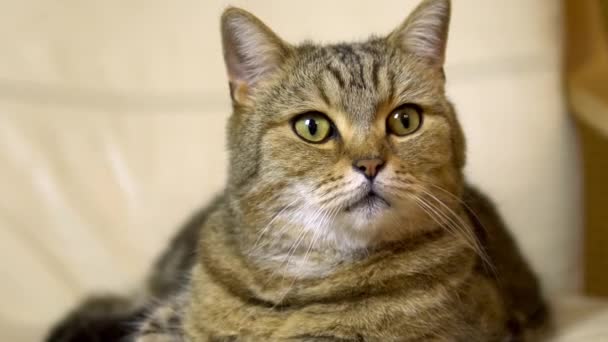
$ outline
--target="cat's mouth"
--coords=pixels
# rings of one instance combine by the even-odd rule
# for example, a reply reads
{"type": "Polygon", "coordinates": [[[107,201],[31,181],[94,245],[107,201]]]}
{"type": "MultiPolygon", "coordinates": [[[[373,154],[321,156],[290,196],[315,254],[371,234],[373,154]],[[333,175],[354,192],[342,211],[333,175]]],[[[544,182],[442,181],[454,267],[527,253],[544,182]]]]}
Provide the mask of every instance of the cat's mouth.
{"type": "Polygon", "coordinates": [[[383,198],[372,190],[371,189],[368,193],[356,200],[346,206],[345,211],[350,212],[362,210],[373,211],[384,209],[390,207],[390,203],[383,198]]]}

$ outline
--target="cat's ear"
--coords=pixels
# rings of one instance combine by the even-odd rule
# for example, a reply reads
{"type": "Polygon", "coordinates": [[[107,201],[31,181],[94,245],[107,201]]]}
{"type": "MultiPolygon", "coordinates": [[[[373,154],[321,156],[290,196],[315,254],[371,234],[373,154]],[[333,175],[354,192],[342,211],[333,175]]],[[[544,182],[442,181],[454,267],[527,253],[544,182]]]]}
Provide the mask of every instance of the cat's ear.
{"type": "Polygon", "coordinates": [[[240,103],[246,100],[250,92],[260,81],[269,76],[279,68],[289,51],[289,45],[281,40],[275,33],[251,13],[241,9],[232,7],[225,10],[221,19],[221,29],[224,57],[229,79],[231,93],[233,100],[240,103]]]}
{"type": "Polygon", "coordinates": [[[389,41],[406,51],[414,54],[431,62],[432,65],[442,67],[444,63],[449,27],[451,7],[450,0],[424,0],[399,27],[390,34],[388,38],[389,41]]]}

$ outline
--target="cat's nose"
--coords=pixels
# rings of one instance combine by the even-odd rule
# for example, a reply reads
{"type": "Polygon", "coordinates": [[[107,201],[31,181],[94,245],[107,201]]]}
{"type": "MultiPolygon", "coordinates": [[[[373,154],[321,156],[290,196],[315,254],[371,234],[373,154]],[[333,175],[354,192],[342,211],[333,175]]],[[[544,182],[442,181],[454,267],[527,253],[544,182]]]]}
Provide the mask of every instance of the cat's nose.
{"type": "Polygon", "coordinates": [[[355,170],[363,174],[367,179],[372,180],[374,179],[380,170],[381,170],[385,163],[383,159],[377,158],[373,158],[369,159],[362,159],[358,160],[353,163],[355,170]]]}

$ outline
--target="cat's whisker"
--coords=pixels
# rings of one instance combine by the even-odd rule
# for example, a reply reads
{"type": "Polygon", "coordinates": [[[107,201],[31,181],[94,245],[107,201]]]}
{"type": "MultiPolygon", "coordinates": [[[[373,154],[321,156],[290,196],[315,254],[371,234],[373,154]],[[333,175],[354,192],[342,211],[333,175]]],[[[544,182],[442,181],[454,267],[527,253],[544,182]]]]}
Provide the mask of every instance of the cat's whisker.
{"type": "Polygon", "coordinates": [[[421,191],[436,203],[440,205],[440,207],[434,206],[430,201],[426,201],[429,205],[433,207],[439,214],[452,224],[452,226],[462,233],[467,240],[473,244],[477,243],[476,237],[472,236],[472,232],[470,227],[467,223],[463,221],[461,217],[457,214],[448,206],[439,199],[423,189],[418,189],[421,191]]]}
{"type": "MultiPolygon", "coordinates": [[[[359,184],[355,184],[355,185],[351,187],[347,187],[353,183],[349,183],[344,185],[343,190],[336,193],[328,198],[322,199],[324,198],[321,199],[319,205],[323,207],[327,205],[332,202],[340,203],[344,203],[345,201],[340,198],[344,198],[346,194],[347,195],[351,194],[357,190],[361,185],[359,184]]],[[[351,197],[353,196],[349,196],[347,197],[351,197]]]]}
{"type": "MultiPolygon", "coordinates": [[[[441,200],[425,189],[421,186],[414,186],[414,184],[409,184],[410,187],[392,186],[393,189],[402,190],[418,190],[442,207],[438,207],[418,196],[416,196],[410,193],[419,204],[419,205],[426,206],[427,215],[431,212],[435,214],[433,217],[437,223],[463,236],[472,249],[485,261],[487,260],[487,255],[480,246],[479,242],[472,231],[471,227],[463,221],[463,219],[441,200]],[[438,222],[436,218],[440,218],[442,222],[438,222]]],[[[391,191],[392,195],[399,198],[404,198],[401,195],[391,191]]]]}
{"type": "Polygon", "coordinates": [[[451,234],[457,234],[453,229],[453,227],[446,222],[442,217],[440,222],[440,217],[434,209],[434,208],[421,198],[417,196],[412,194],[412,198],[414,199],[416,204],[439,226],[448,229],[451,234]]]}
{"type": "MultiPolygon", "coordinates": [[[[324,208],[320,207],[316,212],[315,216],[311,218],[310,223],[313,225],[308,225],[308,227],[315,227],[312,238],[310,239],[310,243],[302,259],[302,263],[306,264],[311,251],[317,242],[321,237],[326,238],[326,234],[322,231],[322,227],[329,226],[334,220],[340,211],[340,207],[328,208],[324,208]]],[[[288,293],[295,282],[298,278],[298,274],[296,273],[293,281],[291,286],[287,289],[286,294],[288,293]]],[[[293,252],[292,254],[289,258],[293,257],[293,252]]]]}
{"type": "MultiPolygon", "coordinates": [[[[475,237],[470,225],[465,222],[464,221],[461,216],[455,213],[452,208],[451,208],[442,201],[439,198],[423,188],[418,189],[423,192],[441,206],[446,209],[446,210],[449,215],[445,215],[455,218],[458,222],[454,222],[456,224],[463,228],[463,233],[466,233],[471,240],[477,244],[478,244],[477,238],[475,237]]],[[[453,219],[450,220],[454,221],[453,219]]]]}
{"type": "MultiPolygon", "coordinates": [[[[268,239],[263,246],[272,247],[281,242],[281,238],[282,234],[295,224],[300,224],[301,220],[300,218],[301,212],[305,211],[306,207],[306,206],[299,207],[300,210],[292,213],[288,216],[284,218],[284,222],[279,229],[275,230],[273,236],[277,237],[273,239],[268,239]]],[[[293,202],[298,200],[298,199],[293,202]]]]}
{"type": "Polygon", "coordinates": [[[423,199],[413,194],[412,193],[412,197],[420,209],[439,226],[447,229],[449,233],[455,236],[459,236],[458,232],[454,230],[454,228],[444,220],[440,221],[438,217],[437,212],[423,199]]]}
{"type": "MultiPolygon", "coordinates": [[[[278,267],[274,268],[264,285],[266,288],[270,282],[275,279],[278,273],[284,268],[289,267],[289,261],[291,253],[296,250],[305,235],[306,231],[306,226],[302,225],[295,241],[291,246],[288,251],[288,255],[278,267]]],[[[287,289],[275,303],[270,309],[275,309],[282,303],[284,299],[295,283],[296,279],[295,276],[291,284],[287,289]]],[[[287,223],[280,228],[277,233],[282,234],[282,231],[286,230],[287,228],[292,227],[291,224],[295,219],[293,216],[297,216],[299,214],[288,216],[287,223]]],[[[253,311],[241,319],[242,324],[243,323],[250,319],[256,313],[253,311]]],[[[284,269],[283,271],[281,283],[285,280],[286,273],[284,269]]],[[[315,211],[315,215],[316,214],[319,210],[315,211]]]]}
{"type": "MultiPolygon", "coordinates": [[[[297,238],[288,251],[287,256],[282,264],[281,263],[281,268],[287,269],[291,260],[292,255],[296,252],[303,239],[307,233],[307,230],[310,222],[306,221],[302,224],[302,226],[297,238]]],[[[318,218],[322,213],[322,208],[316,208],[310,220],[314,224],[318,218]]],[[[286,270],[283,270],[283,278],[285,278],[286,270]]]]}
{"type": "Polygon", "coordinates": [[[443,222],[440,223],[442,227],[450,229],[453,233],[458,234],[465,238],[465,241],[471,246],[471,242],[467,238],[460,228],[456,222],[438,208],[431,203],[420,197],[418,199],[422,205],[423,205],[438,218],[443,222]]]}
{"type": "MultiPolygon", "coordinates": [[[[293,287],[295,283],[299,278],[297,272],[293,277],[291,284],[286,288],[282,295],[280,299],[276,301],[275,307],[281,303],[282,303],[293,287]]],[[[314,227],[317,227],[314,232],[310,243],[302,262],[306,264],[307,257],[312,247],[315,242],[317,233],[320,231],[318,227],[322,225],[317,225],[314,227]]],[[[316,213],[312,222],[319,220],[319,217],[323,218],[327,216],[327,212],[321,208],[316,210],[316,213]]],[[[289,264],[293,255],[299,246],[302,241],[298,241],[293,253],[288,256],[287,263],[284,267],[289,267],[289,264]]],[[[286,273],[285,271],[283,274],[283,280],[285,279],[286,273]]],[[[306,229],[306,226],[303,227],[306,229]]]]}
{"type": "Polygon", "coordinates": [[[270,228],[275,221],[287,210],[291,208],[294,204],[300,200],[301,199],[297,198],[288,204],[280,211],[275,215],[272,218],[266,226],[262,229],[258,235],[257,239],[247,253],[249,255],[253,254],[253,252],[255,252],[258,245],[261,240],[266,233],[270,228]]]}
{"type": "MultiPolygon", "coordinates": [[[[446,229],[455,236],[463,237],[463,236],[459,229],[455,226],[451,222],[446,220],[445,216],[441,215],[439,210],[435,207],[421,198],[416,198],[416,202],[418,203],[420,208],[432,219],[440,226],[446,229]]],[[[475,253],[479,255],[479,253],[476,249],[474,244],[473,246],[465,237],[465,241],[467,244],[475,253]]],[[[481,254],[480,256],[483,260],[484,257],[481,254]]]]}
{"type": "Polygon", "coordinates": [[[336,190],[341,188],[345,185],[338,183],[339,184],[335,184],[331,183],[333,184],[328,184],[332,186],[323,186],[316,189],[314,190],[317,192],[321,192],[317,195],[320,197],[323,197],[328,195],[335,191],[336,190]],[[327,187],[327,189],[323,189],[326,187],[327,187]]]}
{"type": "Polygon", "coordinates": [[[487,231],[486,227],[484,226],[482,221],[477,214],[464,200],[453,193],[435,184],[430,183],[428,182],[424,182],[425,185],[427,185],[431,186],[440,191],[441,191],[452,198],[457,201],[461,204],[474,216],[481,227],[484,231],[487,231]]]}
{"type": "Polygon", "coordinates": [[[440,208],[421,198],[419,199],[426,203],[430,207],[441,217],[442,217],[446,224],[449,225],[463,237],[468,244],[482,260],[485,264],[493,270],[494,267],[485,251],[481,246],[470,225],[468,224],[446,204],[432,194],[423,189],[418,189],[428,196],[445,209],[445,211],[440,208]]]}

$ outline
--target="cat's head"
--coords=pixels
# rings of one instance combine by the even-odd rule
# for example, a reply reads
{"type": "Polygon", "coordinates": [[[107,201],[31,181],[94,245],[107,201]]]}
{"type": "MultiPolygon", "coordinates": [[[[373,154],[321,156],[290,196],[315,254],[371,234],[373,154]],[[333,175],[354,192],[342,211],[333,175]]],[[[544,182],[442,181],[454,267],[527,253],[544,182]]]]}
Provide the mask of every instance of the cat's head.
{"type": "Polygon", "coordinates": [[[363,42],[322,45],[308,43],[293,45],[284,41],[253,15],[236,8],[227,9],[222,18],[223,44],[234,110],[228,126],[230,157],[229,193],[232,203],[243,220],[258,227],[266,227],[274,220],[283,220],[282,225],[297,226],[318,238],[347,246],[366,246],[379,241],[397,239],[433,223],[432,211],[442,204],[434,202],[433,197],[445,198],[444,191],[456,193],[460,190],[464,160],[464,141],[455,114],[444,93],[445,79],[443,69],[450,14],[450,0],[425,0],[405,21],[386,37],[375,37],[363,42]]]}

